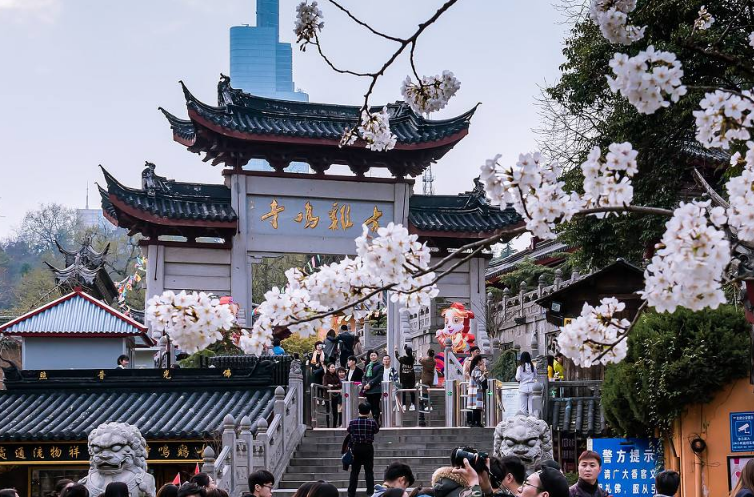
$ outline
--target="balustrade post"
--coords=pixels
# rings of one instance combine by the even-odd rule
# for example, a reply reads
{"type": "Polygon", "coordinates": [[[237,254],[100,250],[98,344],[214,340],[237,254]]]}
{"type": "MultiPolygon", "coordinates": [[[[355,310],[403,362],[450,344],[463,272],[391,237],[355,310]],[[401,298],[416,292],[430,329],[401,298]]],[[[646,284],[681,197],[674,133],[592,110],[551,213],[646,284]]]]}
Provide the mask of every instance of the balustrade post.
{"type": "Polygon", "coordinates": [[[383,381],[381,384],[381,393],[382,428],[389,428],[395,426],[394,417],[393,405],[391,401],[395,393],[394,390],[393,382],[389,381],[383,381]]]}
{"type": "Polygon", "coordinates": [[[304,416],[304,385],[303,374],[301,364],[299,360],[292,360],[289,376],[289,391],[294,391],[293,400],[296,414],[295,418],[296,422],[295,428],[298,433],[299,430],[303,431],[305,423],[304,416]]]}
{"type": "Polygon", "coordinates": [[[487,394],[485,397],[485,427],[495,427],[501,421],[502,417],[497,408],[498,403],[497,402],[500,385],[498,380],[494,379],[488,379],[488,385],[487,394]]]}
{"type": "Polygon", "coordinates": [[[251,421],[249,416],[243,416],[240,423],[240,431],[237,442],[236,451],[236,458],[234,458],[234,469],[235,479],[237,483],[234,492],[239,495],[249,491],[248,484],[248,476],[253,470],[253,437],[251,431],[251,421]]]}
{"type": "Polygon", "coordinates": [[[455,400],[456,394],[455,390],[456,382],[455,380],[450,380],[446,377],[444,385],[445,387],[445,427],[455,427],[455,400]]]}
{"type": "Polygon", "coordinates": [[[507,318],[508,301],[510,297],[511,291],[507,286],[503,290],[502,307],[502,311],[503,313],[502,318],[502,322],[506,322],[507,318]]]}
{"type": "Polygon", "coordinates": [[[234,418],[231,414],[227,414],[224,418],[223,422],[222,441],[223,447],[228,447],[229,450],[228,455],[229,460],[227,465],[230,467],[229,475],[223,474],[223,478],[227,477],[226,483],[228,488],[232,490],[235,486],[235,479],[234,470],[236,462],[235,461],[236,433],[236,423],[234,418]]]}
{"type": "Polygon", "coordinates": [[[560,287],[562,283],[562,271],[559,267],[555,272],[554,287],[554,291],[557,291],[560,287]]]}
{"type": "Polygon", "coordinates": [[[537,381],[533,386],[532,395],[532,411],[531,415],[538,418],[542,418],[543,394],[543,386],[541,382],[537,381]]]}
{"type": "Polygon", "coordinates": [[[215,465],[215,452],[209,445],[204,448],[203,455],[203,463],[201,467],[201,471],[209,475],[213,480],[217,480],[217,477],[215,465]]]}
{"type": "Polygon", "coordinates": [[[278,386],[275,390],[274,417],[279,418],[280,435],[278,439],[282,447],[283,453],[285,453],[286,447],[286,430],[289,429],[286,425],[285,420],[285,391],[282,386],[278,386]]]}
{"type": "Polygon", "coordinates": [[[355,419],[357,417],[358,395],[358,390],[357,386],[354,382],[344,381],[342,384],[342,408],[343,426],[347,427],[351,420],[355,419]]]}
{"type": "Polygon", "coordinates": [[[255,446],[257,455],[261,464],[257,465],[265,469],[270,470],[269,459],[268,461],[269,445],[269,434],[267,433],[268,423],[263,417],[257,424],[257,432],[255,436],[255,446]]]}

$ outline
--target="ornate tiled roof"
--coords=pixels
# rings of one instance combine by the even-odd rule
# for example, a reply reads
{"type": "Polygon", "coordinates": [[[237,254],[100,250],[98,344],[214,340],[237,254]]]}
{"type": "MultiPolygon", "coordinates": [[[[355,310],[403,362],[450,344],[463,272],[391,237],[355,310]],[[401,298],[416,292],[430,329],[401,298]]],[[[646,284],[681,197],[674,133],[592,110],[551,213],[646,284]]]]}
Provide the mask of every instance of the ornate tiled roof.
{"type": "Polygon", "coordinates": [[[498,207],[489,204],[485,197],[483,188],[477,177],[474,190],[458,195],[411,195],[409,202],[409,223],[414,232],[446,232],[450,234],[457,233],[469,237],[476,235],[482,236],[521,223],[522,219],[511,206],[501,211],[498,207]]]}
{"type": "Polygon", "coordinates": [[[534,248],[528,248],[512,254],[507,257],[491,262],[486,275],[487,278],[492,278],[506,273],[511,271],[521,262],[525,259],[530,259],[536,262],[549,259],[551,255],[560,252],[570,252],[572,248],[556,239],[550,240],[539,241],[534,248]]]}
{"type": "MultiPolygon", "coordinates": [[[[394,150],[383,152],[370,152],[362,143],[341,147],[340,141],[344,131],[359,123],[360,107],[279,100],[251,95],[230,87],[230,79],[222,75],[218,87],[218,105],[214,106],[201,102],[181,83],[185,96],[189,119],[181,119],[160,108],[170,123],[176,141],[185,145],[192,151],[206,154],[205,159],[235,167],[244,165],[252,158],[267,159],[273,167],[281,171],[293,160],[307,161],[315,171],[322,173],[332,164],[347,164],[357,173],[362,174],[371,167],[386,167],[397,176],[417,175],[429,164],[437,160],[465,136],[476,107],[455,118],[443,120],[429,120],[417,114],[403,101],[386,105],[390,118],[391,129],[398,139],[394,150]]],[[[379,111],[382,107],[375,107],[372,111],[379,111]]]]}
{"type": "Polygon", "coordinates": [[[155,165],[148,163],[142,175],[142,189],[129,188],[121,184],[106,170],[102,168],[107,186],[106,190],[99,187],[104,215],[114,224],[148,236],[164,234],[168,235],[225,237],[236,229],[238,216],[232,206],[230,189],[223,185],[180,183],[154,174],[155,165]]]}
{"type": "Polygon", "coordinates": [[[217,435],[224,417],[229,414],[240,420],[242,416],[249,416],[254,431],[258,421],[269,416],[274,408],[274,388],[247,388],[240,390],[229,390],[222,387],[206,387],[202,388],[187,388],[183,391],[155,390],[110,389],[98,391],[75,389],[62,389],[28,392],[0,391],[0,441],[43,441],[86,440],[89,432],[103,422],[124,422],[138,426],[142,434],[147,440],[192,439],[208,439],[217,435]]]}

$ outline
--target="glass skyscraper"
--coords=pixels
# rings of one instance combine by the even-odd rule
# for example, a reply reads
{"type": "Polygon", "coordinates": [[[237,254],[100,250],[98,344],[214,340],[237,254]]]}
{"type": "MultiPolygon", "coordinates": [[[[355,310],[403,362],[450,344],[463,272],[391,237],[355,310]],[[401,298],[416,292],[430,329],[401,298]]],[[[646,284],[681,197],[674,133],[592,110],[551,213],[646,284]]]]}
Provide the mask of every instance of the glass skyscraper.
{"type": "Polygon", "coordinates": [[[233,87],[242,89],[251,94],[278,99],[300,101],[308,101],[308,94],[295,90],[292,74],[292,47],[290,43],[281,43],[279,39],[279,0],[257,0],[256,26],[235,26],[230,28],[230,74],[233,87]]]}

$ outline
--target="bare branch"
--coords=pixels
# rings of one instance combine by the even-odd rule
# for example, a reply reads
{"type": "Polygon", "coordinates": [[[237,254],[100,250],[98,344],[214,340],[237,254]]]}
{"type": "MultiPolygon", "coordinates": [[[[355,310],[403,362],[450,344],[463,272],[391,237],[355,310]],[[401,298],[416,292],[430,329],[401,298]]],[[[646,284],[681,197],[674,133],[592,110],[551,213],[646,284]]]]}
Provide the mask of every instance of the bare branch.
{"type": "Polygon", "coordinates": [[[356,23],[367,29],[374,34],[383,38],[400,43],[404,43],[404,39],[388,35],[379,31],[378,31],[365,22],[357,18],[347,9],[334,0],[327,0],[332,4],[343,12],[356,23]]]}

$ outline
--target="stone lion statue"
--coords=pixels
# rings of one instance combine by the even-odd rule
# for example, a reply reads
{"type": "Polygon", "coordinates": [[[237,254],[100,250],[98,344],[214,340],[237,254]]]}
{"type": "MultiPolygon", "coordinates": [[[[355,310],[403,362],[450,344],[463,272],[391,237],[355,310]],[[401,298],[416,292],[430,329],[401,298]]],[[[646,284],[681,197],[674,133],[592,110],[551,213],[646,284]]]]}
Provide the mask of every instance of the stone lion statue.
{"type": "Polygon", "coordinates": [[[538,462],[553,459],[553,450],[551,430],[544,420],[518,413],[514,416],[503,421],[496,426],[494,434],[494,454],[500,457],[514,455],[520,458],[526,467],[527,473],[533,471],[538,462]]]}
{"type": "Polygon", "coordinates": [[[112,422],[102,424],[90,432],[88,439],[88,448],[90,456],[90,468],[87,476],[78,482],[87,487],[91,496],[97,496],[104,493],[106,486],[113,481],[127,483],[131,497],[155,497],[156,489],[154,477],[147,473],[146,456],[147,458],[146,443],[138,428],[129,424],[112,422]]]}

